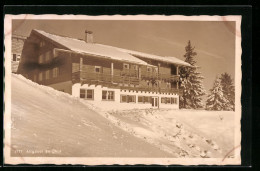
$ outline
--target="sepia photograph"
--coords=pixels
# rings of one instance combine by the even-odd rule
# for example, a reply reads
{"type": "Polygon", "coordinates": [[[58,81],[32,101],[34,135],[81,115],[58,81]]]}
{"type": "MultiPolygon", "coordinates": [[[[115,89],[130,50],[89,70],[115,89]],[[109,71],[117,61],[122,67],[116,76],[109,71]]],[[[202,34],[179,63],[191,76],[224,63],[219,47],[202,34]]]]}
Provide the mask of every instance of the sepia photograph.
{"type": "Polygon", "coordinates": [[[171,16],[155,15],[119,16],[49,15],[6,15],[4,24],[5,46],[4,58],[5,62],[5,93],[4,129],[5,133],[4,142],[4,162],[8,164],[81,164],[88,165],[121,164],[200,165],[198,164],[235,165],[241,165],[241,133],[240,129],[241,111],[241,33],[240,28],[241,16],[171,16]]]}

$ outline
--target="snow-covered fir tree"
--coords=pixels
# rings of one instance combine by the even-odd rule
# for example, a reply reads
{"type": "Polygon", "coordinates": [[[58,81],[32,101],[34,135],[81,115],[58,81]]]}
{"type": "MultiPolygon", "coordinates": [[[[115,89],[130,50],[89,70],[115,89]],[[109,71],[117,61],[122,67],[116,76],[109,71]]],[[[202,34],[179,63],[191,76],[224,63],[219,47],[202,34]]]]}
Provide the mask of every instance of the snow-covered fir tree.
{"type": "Polygon", "coordinates": [[[220,78],[223,91],[224,95],[224,96],[228,101],[226,105],[225,110],[233,110],[234,112],[235,108],[235,89],[232,78],[231,77],[228,73],[225,73],[221,74],[220,78]]]}
{"type": "Polygon", "coordinates": [[[206,109],[209,110],[225,110],[227,107],[228,100],[225,98],[222,87],[221,82],[221,80],[218,76],[214,82],[213,87],[214,88],[210,89],[210,94],[208,96],[206,103],[206,109]]]}
{"type": "Polygon", "coordinates": [[[194,65],[196,64],[195,57],[198,54],[194,51],[195,47],[192,47],[191,43],[192,42],[188,41],[188,45],[184,48],[186,52],[184,56],[186,62],[192,65],[192,67],[188,67],[182,68],[180,70],[180,79],[181,85],[179,86],[183,89],[183,93],[180,97],[180,108],[191,108],[196,109],[201,108],[204,106],[202,100],[202,96],[205,95],[205,90],[203,84],[202,86],[202,81],[204,78],[198,70],[199,67],[194,65]]]}

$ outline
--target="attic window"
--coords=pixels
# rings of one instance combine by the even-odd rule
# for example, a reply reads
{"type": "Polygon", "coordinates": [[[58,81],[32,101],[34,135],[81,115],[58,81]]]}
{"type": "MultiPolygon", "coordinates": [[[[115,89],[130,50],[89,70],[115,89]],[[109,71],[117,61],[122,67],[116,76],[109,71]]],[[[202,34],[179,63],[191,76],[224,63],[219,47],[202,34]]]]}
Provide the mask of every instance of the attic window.
{"type": "Polygon", "coordinates": [[[51,58],[51,51],[47,51],[49,52],[46,52],[46,56],[45,57],[46,59],[44,60],[49,61],[51,58]]]}
{"type": "Polygon", "coordinates": [[[129,69],[129,64],[124,63],[123,66],[124,69],[129,69]]]}
{"type": "Polygon", "coordinates": [[[40,64],[43,63],[43,59],[44,57],[45,56],[41,55],[39,57],[39,62],[40,64]]]}
{"type": "Polygon", "coordinates": [[[40,47],[41,47],[45,46],[45,42],[43,41],[40,42],[40,47]]]}

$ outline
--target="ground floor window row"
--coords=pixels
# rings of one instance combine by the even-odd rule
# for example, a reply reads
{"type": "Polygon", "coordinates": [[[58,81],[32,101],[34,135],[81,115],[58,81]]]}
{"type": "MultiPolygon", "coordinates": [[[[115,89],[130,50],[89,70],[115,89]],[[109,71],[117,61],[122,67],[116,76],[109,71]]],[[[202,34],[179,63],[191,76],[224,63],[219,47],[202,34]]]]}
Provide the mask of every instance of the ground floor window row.
{"type": "MultiPolygon", "coordinates": [[[[80,89],[80,98],[88,99],[90,100],[94,100],[94,90],[92,89],[80,89]]],[[[102,91],[102,100],[104,100],[113,101],[115,97],[113,96],[115,95],[114,91],[102,91]]]]}
{"type": "Polygon", "coordinates": [[[170,97],[172,98],[168,97],[161,97],[161,103],[164,104],[177,104],[177,98],[170,97]]]}
{"type": "MultiPolygon", "coordinates": [[[[120,102],[123,103],[136,103],[136,99],[138,103],[152,103],[152,97],[154,96],[138,96],[137,100],[136,97],[136,95],[125,95],[121,94],[120,97],[120,102]]],[[[88,99],[90,100],[94,100],[94,90],[92,89],[80,89],[80,98],[88,99]]],[[[103,90],[102,93],[102,100],[113,101],[115,100],[115,93],[116,92],[112,91],[103,90]]],[[[176,97],[161,97],[161,103],[164,104],[178,104],[178,101],[176,97]]]]}

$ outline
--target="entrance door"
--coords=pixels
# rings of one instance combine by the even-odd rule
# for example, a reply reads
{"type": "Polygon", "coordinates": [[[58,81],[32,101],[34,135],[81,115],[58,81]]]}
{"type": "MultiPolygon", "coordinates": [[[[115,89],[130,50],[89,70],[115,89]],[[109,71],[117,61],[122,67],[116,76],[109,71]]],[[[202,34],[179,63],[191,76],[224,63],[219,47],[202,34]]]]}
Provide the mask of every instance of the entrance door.
{"type": "Polygon", "coordinates": [[[158,97],[152,97],[151,103],[152,101],[152,107],[154,108],[158,108],[159,107],[158,102],[159,102],[158,97]]]}

